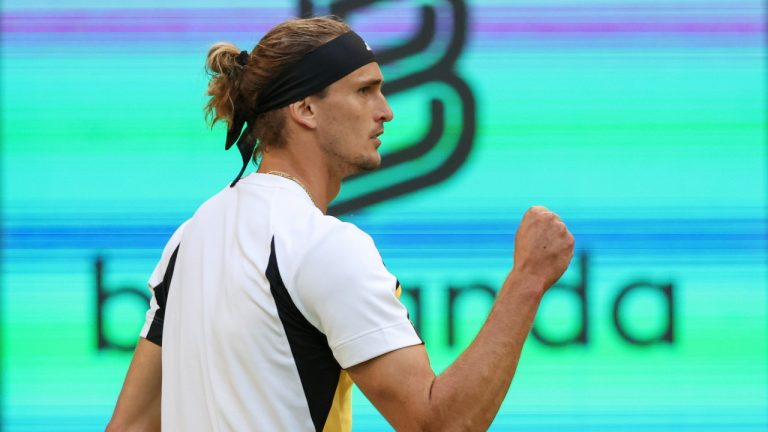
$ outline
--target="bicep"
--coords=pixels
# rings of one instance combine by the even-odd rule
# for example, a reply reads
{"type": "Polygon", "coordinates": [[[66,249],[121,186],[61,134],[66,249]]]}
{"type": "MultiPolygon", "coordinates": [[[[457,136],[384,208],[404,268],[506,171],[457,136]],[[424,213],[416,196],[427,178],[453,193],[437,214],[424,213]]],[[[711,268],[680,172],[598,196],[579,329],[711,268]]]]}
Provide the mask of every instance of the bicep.
{"type": "Polygon", "coordinates": [[[108,430],[125,431],[133,431],[160,430],[160,410],[162,370],[161,361],[161,347],[141,337],[136,348],[112,418],[108,430]]]}
{"type": "Polygon", "coordinates": [[[424,345],[415,345],[387,353],[346,369],[354,382],[379,411],[397,431],[423,430],[430,417],[430,391],[435,375],[430,365],[424,345]]]}

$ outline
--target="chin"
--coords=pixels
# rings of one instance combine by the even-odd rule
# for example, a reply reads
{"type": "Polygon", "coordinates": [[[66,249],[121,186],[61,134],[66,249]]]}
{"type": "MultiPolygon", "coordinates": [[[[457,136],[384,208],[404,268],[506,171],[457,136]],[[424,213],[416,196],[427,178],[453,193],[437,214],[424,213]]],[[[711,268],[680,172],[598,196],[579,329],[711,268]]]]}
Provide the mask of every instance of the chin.
{"type": "Polygon", "coordinates": [[[366,155],[361,157],[356,160],[351,164],[354,168],[355,174],[362,172],[372,171],[380,167],[381,163],[381,156],[377,151],[371,155],[366,155]]]}
{"type": "Polygon", "coordinates": [[[361,171],[371,171],[379,168],[382,160],[380,154],[376,152],[375,156],[369,159],[365,160],[363,164],[362,163],[360,167],[361,171]]]}

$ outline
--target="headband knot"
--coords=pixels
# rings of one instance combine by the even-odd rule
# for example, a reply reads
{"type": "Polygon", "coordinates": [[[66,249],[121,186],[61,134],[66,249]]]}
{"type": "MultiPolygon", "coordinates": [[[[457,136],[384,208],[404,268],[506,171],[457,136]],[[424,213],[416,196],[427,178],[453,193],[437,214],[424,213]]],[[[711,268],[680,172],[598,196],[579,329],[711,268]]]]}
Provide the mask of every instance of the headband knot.
{"type": "Polygon", "coordinates": [[[246,66],[248,62],[250,56],[248,52],[248,51],[243,50],[237,55],[235,60],[238,64],[242,66],[246,66]]]}

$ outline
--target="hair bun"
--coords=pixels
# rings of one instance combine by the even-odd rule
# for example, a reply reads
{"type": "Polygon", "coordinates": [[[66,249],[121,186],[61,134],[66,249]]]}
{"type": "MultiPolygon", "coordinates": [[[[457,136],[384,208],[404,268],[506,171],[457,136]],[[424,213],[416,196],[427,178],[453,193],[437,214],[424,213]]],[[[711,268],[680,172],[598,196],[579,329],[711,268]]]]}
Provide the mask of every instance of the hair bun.
{"type": "Polygon", "coordinates": [[[238,64],[242,66],[246,66],[250,57],[249,52],[244,50],[239,53],[235,59],[238,64]]]}
{"type": "Polygon", "coordinates": [[[213,45],[208,52],[208,57],[206,63],[206,67],[209,72],[214,74],[221,75],[230,76],[234,71],[240,67],[236,60],[240,51],[235,45],[227,42],[221,42],[213,45]]]}

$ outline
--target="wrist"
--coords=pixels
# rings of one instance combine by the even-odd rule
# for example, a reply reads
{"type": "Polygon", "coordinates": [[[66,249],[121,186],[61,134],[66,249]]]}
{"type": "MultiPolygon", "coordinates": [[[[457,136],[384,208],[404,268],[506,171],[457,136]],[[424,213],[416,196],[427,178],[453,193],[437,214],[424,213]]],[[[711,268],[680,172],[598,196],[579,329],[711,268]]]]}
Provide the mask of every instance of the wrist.
{"type": "Polygon", "coordinates": [[[542,298],[548,287],[546,281],[542,278],[534,274],[519,271],[512,269],[504,283],[503,289],[505,290],[517,292],[521,294],[527,295],[539,300],[542,298]]]}

